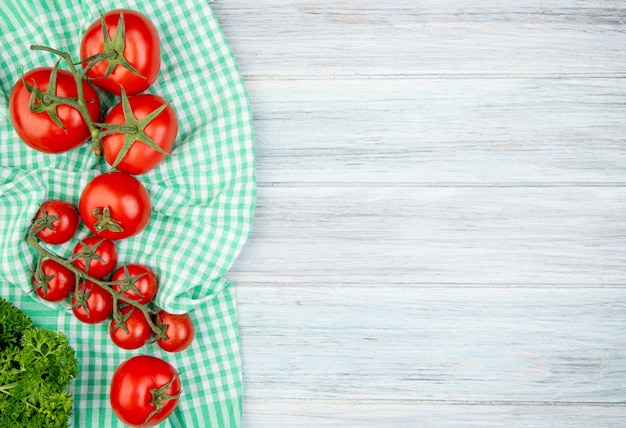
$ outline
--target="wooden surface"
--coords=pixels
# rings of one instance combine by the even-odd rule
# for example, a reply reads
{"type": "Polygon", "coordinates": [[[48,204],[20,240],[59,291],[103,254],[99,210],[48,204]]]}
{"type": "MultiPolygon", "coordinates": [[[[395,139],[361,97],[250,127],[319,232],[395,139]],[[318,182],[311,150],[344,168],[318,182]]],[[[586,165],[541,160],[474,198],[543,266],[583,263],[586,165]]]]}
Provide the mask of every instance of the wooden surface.
{"type": "Polygon", "coordinates": [[[557,427],[623,427],[626,423],[626,6],[622,1],[578,0],[478,1],[448,0],[338,0],[334,1],[218,0],[210,4],[232,48],[248,88],[254,114],[259,187],[253,233],[228,277],[236,282],[243,350],[245,427],[557,427]]]}

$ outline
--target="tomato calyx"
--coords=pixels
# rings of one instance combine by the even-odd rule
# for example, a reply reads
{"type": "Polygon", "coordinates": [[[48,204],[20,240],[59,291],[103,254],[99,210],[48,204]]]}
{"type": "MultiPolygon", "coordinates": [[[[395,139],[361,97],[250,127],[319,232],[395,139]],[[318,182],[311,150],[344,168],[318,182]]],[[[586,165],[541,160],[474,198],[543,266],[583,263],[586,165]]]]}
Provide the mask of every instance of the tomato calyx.
{"type": "Polygon", "coordinates": [[[74,302],[70,308],[75,309],[82,308],[87,316],[89,317],[89,312],[88,301],[93,289],[92,287],[87,287],[87,282],[83,280],[82,285],[77,286],[75,291],[71,294],[73,298],[74,302]]]}
{"type": "Polygon", "coordinates": [[[43,257],[39,257],[38,261],[37,266],[33,275],[33,277],[36,283],[33,288],[33,291],[36,291],[38,289],[42,289],[43,293],[46,294],[48,293],[48,287],[49,281],[53,279],[56,276],[52,274],[50,275],[46,275],[42,268],[41,264],[43,260],[43,257]]]}
{"type": "Polygon", "coordinates": [[[151,406],[155,406],[155,409],[149,414],[144,422],[145,425],[154,415],[159,413],[163,408],[168,401],[178,399],[181,394],[180,392],[176,394],[172,395],[167,394],[167,391],[178,378],[180,377],[178,373],[175,373],[173,377],[167,383],[160,387],[156,388],[151,388],[149,391],[152,397],[150,404],[151,406]]]}
{"type": "MultiPolygon", "coordinates": [[[[65,130],[56,113],[56,107],[65,104],[78,110],[90,131],[92,138],[94,142],[92,150],[98,157],[102,154],[98,151],[100,147],[99,129],[95,125],[89,113],[87,106],[89,102],[85,98],[83,84],[86,80],[85,77],[86,73],[91,66],[95,65],[95,62],[90,64],[80,72],[76,67],[70,53],[61,51],[47,46],[39,45],[31,45],[30,50],[45,51],[51,53],[59,57],[53,69],[54,79],[51,73],[49,86],[46,92],[41,91],[24,81],[24,85],[31,94],[31,104],[28,106],[34,105],[36,109],[43,108],[47,110],[53,110],[51,118],[55,123],[65,130]],[[56,87],[56,71],[61,60],[66,63],[76,83],[77,98],[60,97],[56,96],[55,89],[50,89],[56,87]],[[37,107],[39,104],[47,107],[37,107]]],[[[101,58],[104,59],[112,54],[108,53],[101,58]]]]}
{"type": "Polygon", "coordinates": [[[70,256],[69,262],[73,262],[80,258],[84,258],[85,269],[85,273],[89,274],[89,267],[92,260],[95,260],[102,263],[105,263],[105,261],[96,251],[100,244],[101,244],[106,240],[103,238],[92,246],[86,245],[83,241],[79,241],[79,245],[81,246],[81,251],[76,253],[71,257],[70,256]]]}
{"type": "Polygon", "coordinates": [[[103,130],[100,135],[100,138],[116,133],[120,133],[124,134],[124,141],[114,161],[111,165],[112,168],[117,167],[132,147],[134,143],[139,142],[143,143],[159,153],[166,155],[172,154],[164,150],[145,132],[145,128],[160,114],[169,106],[168,101],[141,119],[137,119],[133,111],[128,97],[124,88],[122,86],[121,101],[125,122],[124,124],[105,123],[95,124],[103,130]]]}
{"type": "Polygon", "coordinates": [[[53,215],[48,214],[45,210],[42,210],[42,213],[40,217],[37,217],[32,220],[33,233],[37,234],[42,230],[47,228],[53,231],[56,230],[53,223],[60,221],[60,217],[53,215]]]}
{"type": "Polygon", "coordinates": [[[97,220],[93,225],[96,232],[99,233],[108,230],[112,232],[125,232],[120,222],[111,217],[110,210],[108,206],[102,208],[98,208],[94,209],[93,214],[97,220]]]}
{"type": "Polygon", "coordinates": [[[61,57],[57,61],[53,69],[58,69],[59,62],[62,60],[68,65],[69,71],[74,77],[77,88],[77,98],[67,98],[59,97],[64,103],[76,108],[80,111],[89,127],[93,129],[91,118],[86,110],[87,101],[85,99],[82,83],[85,79],[85,71],[79,71],[74,64],[70,53],[61,51],[47,46],[39,45],[31,45],[29,49],[49,52],[61,57]]]}
{"type": "Polygon", "coordinates": [[[122,328],[125,333],[129,335],[129,331],[127,326],[127,322],[133,313],[135,309],[133,306],[125,315],[122,311],[115,311],[113,318],[115,322],[115,326],[113,327],[112,332],[116,331],[117,329],[122,328]]]}
{"type": "Polygon", "coordinates": [[[138,275],[132,276],[131,275],[126,265],[123,266],[124,272],[124,279],[118,281],[115,283],[121,286],[119,290],[120,293],[124,294],[124,292],[131,291],[137,295],[141,295],[141,292],[136,288],[135,282],[137,281],[146,275],[146,273],[142,273],[138,275]]]}
{"type": "Polygon", "coordinates": [[[118,65],[128,70],[132,73],[141,78],[146,79],[140,72],[136,70],[128,60],[124,56],[126,40],[125,22],[123,12],[121,12],[119,18],[116,31],[113,38],[110,37],[108,27],[103,14],[101,14],[101,25],[103,37],[103,43],[104,51],[85,59],[75,64],[80,64],[89,63],[87,67],[90,68],[98,62],[102,60],[107,60],[107,69],[104,75],[92,79],[101,79],[110,76],[118,65]]]}
{"type": "Polygon", "coordinates": [[[46,113],[54,123],[67,133],[67,129],[57,114],[57,107],[63,104],[67,104],[72,105],[76,100],[65,97],[60,97],[56,95],[57,85],[57,74],[59,61],[57,61],[51,72],[46,90],[44,91],[38,88],[36,81],[32,86],[22,75],[22,81],[24,86],[30,94],[28,106],[33,113],[46,113]]]}

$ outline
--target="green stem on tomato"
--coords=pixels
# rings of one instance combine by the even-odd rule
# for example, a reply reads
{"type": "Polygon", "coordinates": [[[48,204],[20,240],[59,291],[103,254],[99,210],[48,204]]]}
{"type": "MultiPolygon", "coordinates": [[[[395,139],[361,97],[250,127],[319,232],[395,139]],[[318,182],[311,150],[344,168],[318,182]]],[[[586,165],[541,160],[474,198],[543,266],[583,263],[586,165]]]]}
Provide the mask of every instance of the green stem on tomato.
{"type": "Polygon", "coordinates": [[[44,258],[48,258],[60,264],[74,273],[78,282],[83,281],[89,281],[101,287],[112,295],[114,306],[114,316],[120,309],[117,304],[118,300],[126,304],[130,305],[139,310],[143,313],[151,329],[157,338],[163,335],[163,326],[155,324],[152,318],[153,311],[147,306],[113,289],[112,286],[120,284],[123,281],[104,281],[100,279],[91,277],[85,272],[75,267],[72,263],[47,249],[41,245],[36,236],[31,228],[26,239],[27,243],[36,250],[40,257],[44,258]]]}
{"type": "Polygon", "coordinates": [[[100,129],[97,125],[97,122],[93,121],[89,112],[87,105],[82,84],[87,81],[86,76],[87,72],[95,65],[101,61],[113,58],[118,54],[116,52],[106,51],[89,58],[86,66],[78,68],[75,65],[83,62],[74,63],[70,53],[62,51],[43,45],[31,45],[29,49],[44,51],[52,53],[62,58],[68,66],[70,72],[75,79],[77,91],[77,98],[59,97],[55,100],[61,104],[66,104],[78,110],[82,116],[90,132],[93,144],[92,151],[99,157],[102,153],[101,140],[102,138],[100,129]]]}

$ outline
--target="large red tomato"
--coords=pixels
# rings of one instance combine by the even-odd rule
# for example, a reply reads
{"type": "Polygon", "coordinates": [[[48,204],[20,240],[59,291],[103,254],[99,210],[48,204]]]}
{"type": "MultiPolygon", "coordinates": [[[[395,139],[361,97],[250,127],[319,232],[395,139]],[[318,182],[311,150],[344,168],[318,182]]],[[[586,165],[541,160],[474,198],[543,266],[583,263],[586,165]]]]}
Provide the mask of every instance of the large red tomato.
{"type": "Polygon", "coordinates": [[[125,98],[112,109],[104,120],[104,136],[102,140],[105,158],[108,163],[119,170],[134,175],[142,174],[154,168],[164,159],[172,148],[178,132],[178,121],[175,111],[167,101],[157,95],[149,94],[141,94],[125,98]],[[109,133],[116,130],[115,125],[123,125],[125,132],[109,133]],[[128,131],[133,128],[135,132],[128,131]]]}
{"type": "Polygon", "coordinates": [[[137,234],[143,230],[149,222],[152,212],[150,196],[144,186],[133,176],[120,172],[106,172],[95,177],[84,187],[79,200],[79,212],[83,222],[93,233],[101,237],[113,240],[123,239],[137,234]]]}
{"type": "MultiPolygon", "coordinates": [[[[70,72],[63,70],[58,70],[48,67],[40,67],[27,72],[14,86],[10,96],[9,109],[12,124],[17,134],[28,146],[39,151],[47,153],[60,153],[68,151],[83,144],[91,138],[91,132],[82,115],[76,108],[64,104],[60,105],[52,103],[54,97],[65,97],[77,100],[78,93],[75,79],[70,72]],[[31,100],[31,94],[34,90],[36,96],[31,100]]],[[[89,115],[94,122],[98,122],[100,115],[100,101],[94,88],[87,82],[83,81],[82,85],[89,115]]]]}
{"type": "Polygon", "coordinates": [[[80,58],[84,61],[83,66],[87,67],[89,63],[89,58],[108,51],[110,56],[106,59],[99,61],[87,71],[87,76],[93,84],[107,91],[119,95],[123,85],[128,95],[137,94],[144,91],[152,85],[157,78],[160,68],[160,42],[156,28],[149,19],[137,11],[125,9],[118,9],[107,12],[98,20],[92,23],[83,35],[80,48],[80,58]],[[107,29],[103,32],[103,21],[107,29]]]}
{"type": "Polygon", "coordinates": [[[156,357],[144,355],[129,358],[119,366],[112,377],[110,392],[110,401],[113,411],[122,422],[133,427],[147,427],[157,425],[166,419],[176,408],[181,390],[181,380],[174,367],[165,361],[156,357]]]}

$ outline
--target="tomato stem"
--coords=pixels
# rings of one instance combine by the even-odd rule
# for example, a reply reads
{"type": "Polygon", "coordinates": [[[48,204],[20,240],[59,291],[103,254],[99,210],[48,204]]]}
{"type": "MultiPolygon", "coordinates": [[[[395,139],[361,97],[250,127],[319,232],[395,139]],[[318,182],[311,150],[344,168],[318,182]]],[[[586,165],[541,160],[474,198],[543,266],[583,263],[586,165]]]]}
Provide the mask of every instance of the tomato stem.
{"type": "Polygon", "coordinates": [[[123,294],[123,290],[119,292],[112,288],[113,286],[123,284],[125,280],[107,281],[89,276],[87,273],[74,266],[71,261],[66,259],[43,247],[37,238],[32,225],[27,236],[26,241],[38,254],[40,259],[48,258],[60,264],[71,271],[75,274],[77,283],[85,281],[89,281],[101,287],[112,295],[114,304],[114,311],[113,316],[115,317],[121,310],[117,303],[120,301],[128,305],[135,307],[143,313],[151,329],[156,337],[162,337],[168,325],[160,323],[156,324],[152,318],[153,310],[147,305],[145,305],[123,294]]]}
{"type": "Polygon", "coordinates": [[[126,93],[123,86],[121,94],[126,123],[120,127],[110,124],[103,124],[92,120],[84,94],[83,83],[91,84],[86,73],[94,66],[102,61],[107,61],[108,65],[106,74],[100,78],[108,77],[118,65],[127,69],[132,73],[145,79],[126,59],[123,54],[125,45],[124,17],[121,13],[115,37],[110,38],[106,29],[106,24],[102,15],[102,22],[105,50],[99,53],[75,63],[70,53],[42,45],[31,45],[29,49],[49,52],[60,57],[67,65],[76,83],[77,98],[59,97],[54,94],[45,94],[42,101],[51,117],[59,127],[63,128],[63,124],[55,118],[57,106],[63,104],[67,105],[79,111],[89,129],[92,141],[92,152],[100,157],[103,151],[102,142],[103,137],[112,133],[124,133],[124,143],[112,165],[115,169],[136,141],[142,142],[158,152],[166,155],[170,154],[157,145],[144,131],[145,127],[169,105],[168,102],[140,120],[135,117],[130,106],[126,93]]]}
{"type": "Polygon", "coordinates": [[[65,104],[79,111],[85,122],[90,132],[93,143],[92,151],[98,156],[102,154],[100,130],[92,119],[88,109],[88,103],[85,98],[83,86],[84,81],[90,84],[85,76],[88,70],[100,61],[112,58],[117,53],[111,52],[104,52],[91,58],[90,62],[79,70],[76,65],[81,63],[75,63],[72,58],[70,53],[62,51],[43,45],[31,45],[29,49],[44,51],[52,53],[60,57],[67,65],[76,82],[77,98],[59,97],[51,97],[57,105],[61,104],[65,104]]]}
{"type": "Polygon", "coordinates": [[[160,412],[168,401],[176,399],[180,397],[180,392],[174,395],[170,395],[166,392],[179,377],[180,377],[178,373],[175,373],[173,377],[165,384],[160,387],[156,388],[151,388],[149,391],[152,396],[150,404],[151,406],[155,406],[155,408],[148,416],[144,422],[146,425],[150,419],[156,414],[160,412]]]}

